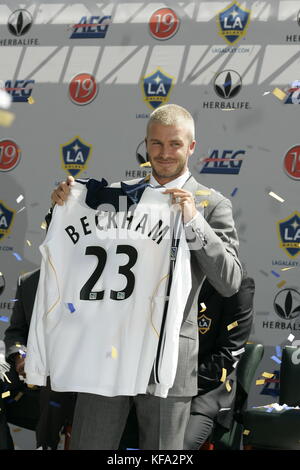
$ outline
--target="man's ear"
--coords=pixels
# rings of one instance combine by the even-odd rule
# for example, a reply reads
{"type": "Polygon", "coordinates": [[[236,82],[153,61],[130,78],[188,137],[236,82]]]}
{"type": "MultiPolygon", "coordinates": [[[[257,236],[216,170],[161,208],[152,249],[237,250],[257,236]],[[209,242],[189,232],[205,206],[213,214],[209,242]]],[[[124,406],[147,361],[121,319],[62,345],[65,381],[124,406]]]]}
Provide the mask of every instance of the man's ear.
{"type": "Polygon", "coordinates": [[[189,156],[191,156],[194,152],[196,145],[196,141],[194,140],[190,143],[189,148],[189,156]]]}

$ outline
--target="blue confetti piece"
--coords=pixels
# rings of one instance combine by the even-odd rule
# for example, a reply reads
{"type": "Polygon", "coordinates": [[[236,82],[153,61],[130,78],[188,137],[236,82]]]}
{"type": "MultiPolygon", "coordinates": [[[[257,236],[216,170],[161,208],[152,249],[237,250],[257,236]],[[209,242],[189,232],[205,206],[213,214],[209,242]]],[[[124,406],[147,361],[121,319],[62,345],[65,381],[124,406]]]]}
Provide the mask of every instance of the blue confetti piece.
{"type": "Polygon", "coordinates": [[[22,261],[22,257],[17,253],[15,251],[13,254],[16,258],[18,261],[22,261]]]}
{"type": "Polygon", "coordinates": [[[238,190],[237,186],[236,189],[235,187],[231,194],[231,197],[234,197],[238,190]]]}
{"type": "Polygon", "coordinates": [[[4,322],[8,322],[9,320],[7,316],[0,316],[0,321],[4,322]]]}
{"type": "Polygon", "coordinates": [[[67,303],[67,305],[71,313],[75,312],[75,309],[73,304],[71,303],[67,303]]]}
{"type": "Polygon", "coordinates": [[[270,358],[279,364],[281,364],[281,360],[277,357],[275,356],[273,356],[270,358]]]}
{"type": "Polygon", "coordinates": [[[126,448],[126,450],[139,450],[141,449],[133,448],[126,448]]]}
{"type": "Polygon", "coordinates": [[[51,401],[48,403],[52,406],[57,407],[55,408],[60,408],[61,406],[61,404],[57,402],[53,401],[51,401]]]}
{"type": "Polygon", "coordinates": [[[282,351],[280,346],[276,346],[276,356],[281,357],[282,357],[282,351]]]}
{"type": "Polygon", "coordinates": [[[280,277],[280,273],[279,275],[276,271],[271,271],[271,272],[274,276],[279,278],[280,277]]]}
{"type": "Polygon", "coordinates": [[[268,412],[272,412],[273,410],[273,408],[269,407],[265,410],[268,412]]]}

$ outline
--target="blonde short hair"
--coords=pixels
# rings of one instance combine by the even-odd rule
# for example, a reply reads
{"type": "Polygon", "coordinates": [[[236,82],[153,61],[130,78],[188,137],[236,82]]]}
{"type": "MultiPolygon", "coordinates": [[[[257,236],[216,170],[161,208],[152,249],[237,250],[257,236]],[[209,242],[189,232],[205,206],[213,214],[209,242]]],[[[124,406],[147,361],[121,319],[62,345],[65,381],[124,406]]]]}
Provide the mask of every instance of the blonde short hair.
{"type": "Polygon", "coordinates": [[[181,122],[185,122],[188,126],[190,128],[191,140],[194,140],[195,136],[195,127],[194,120],[191,114],[184,108],[178,105],[174,104],[166,104],[155,109],[150,115],[149,120],[147,126],[147,135],[150,126],[153,122],[168,126],[176,125],[181,122]]]}

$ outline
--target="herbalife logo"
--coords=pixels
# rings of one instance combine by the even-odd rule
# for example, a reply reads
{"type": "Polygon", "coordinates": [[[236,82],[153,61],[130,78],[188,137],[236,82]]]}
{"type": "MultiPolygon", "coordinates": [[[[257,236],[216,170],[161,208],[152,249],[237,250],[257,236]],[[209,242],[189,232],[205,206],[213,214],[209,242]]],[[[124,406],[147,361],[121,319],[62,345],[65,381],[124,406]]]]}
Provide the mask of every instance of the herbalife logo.
{"type": "Polygon", "coordinates": [[[280,291],[276,296],[274,300],[274,307],[276,312],[278,316],[284,319],[289,320],[297,317],[300,313],[300,296],[299,292],[294,289],[288,288],[280,291]]]}
{"type": "Polygon", "coordinates": [[[226,70],[221,72],[217,75],[215,79],[214,86],[215,91],[220,98],[224,99],[228,99],[233,98],[238,94],[241,89],[242,85],[242,81],[240,75],[236,72],[232,70],[226,70]]]}
{"type": "Polygon", "coordinates": [[[28,32],[32,25],[33,21],[31,14],[26,10],[24,9],[21,9],[14,11],[10,16],[8,20],[8,28],[10,32],[11,33],[15,36],[20,36],[24,35],[28,32]]]}

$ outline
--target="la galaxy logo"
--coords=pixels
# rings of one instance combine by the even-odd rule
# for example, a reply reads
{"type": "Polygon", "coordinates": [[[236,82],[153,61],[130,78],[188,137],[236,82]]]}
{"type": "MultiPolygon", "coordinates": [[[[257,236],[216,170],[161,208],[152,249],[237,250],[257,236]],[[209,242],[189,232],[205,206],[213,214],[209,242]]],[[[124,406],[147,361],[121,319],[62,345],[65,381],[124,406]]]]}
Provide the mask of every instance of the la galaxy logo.
{"type": "Polygon", "coordinates": [[[211,319],[209,318],[204,314],[202,314],[202,315],[198,317],[198,328],[201,334],[205,334],[210,329],[211,323],[211,319]]]}
{"type": "Polygon", "coordinates": [[[35,80],[6,80],[5,83],[4,87],[7,92],[12,96],[12,101],[15,102],[28,102],[30,97],[31,97],[33,86],[35,84],[35,80]]]}
{"type": "Polygon", "coordinates": [[[93,16],[89,17],[85,16],[80,19],[79,23],[72,25],[73,31],[69,39],[76,39],[80,38],[82,39],[91,38],[89,39],[96,38],[105,38],[109,25],[111,21],[111,16],[93,16]]]}
{"type": "Polygon", "coordinates": [[[234,0],[229,6],[219,12],[217,16],[217,22],[219,29],[219,34],[224,38],[227,43],[231,45],[235,43],[241,39],[246,33],[250,20],[250,15],[251,11],[243,8],[234,0]]]}
{"type": "Polygon", "coordinates": [[[200,172],[200,173],[223,174],[239,174],[243,160],[243,156],[246,154],[245,150],[222,150],[215,149],[208,158],[202,159],[205,163],[200,172]]]}
{"type": "Polygon", "coordinates": [[[173,83],[174,77],[171,76],[165,73],[161,68],[157,68],[152,74],[143,77],[142,85],[142,89],[144,100],[148,106],[152,109],[158,108],[161,104],[165,104],[169,99],[171,90],[173,87],[173,83]]]}
{"type": "Polygon", "coordinates": [[[277,227],[280,240],[280,247],[285,250],[287,254],[290,258],[294,258],[299,255],[300,251],[300,212],[296,211],[286,218],[279,221],[277,227]]]}
{"type": "Polygon", "coordinates": [[[291,84],[291,88],[288,89],[287,94],[288,92],[287,98],[286,98],[284,103],[287,104],[300,104],[300,82],[298,79],[291,84]]]}
{"type": "Polygon", "coordinates": [[[0,201],[0,240],[9,234],[12,226],[15,214],[15,211],[6,206],[3,201],[0,201]]]}
{"type": "Polygon", "coordinates": [[[62,167],[65,170],[70,173],[70,175],[74,177],[79,175],[86,167],[87,161],[91,153],[92,146],[83,141],[78,135],[74,139],[61,146],[61,154],[63,162],[62,167]]]}

